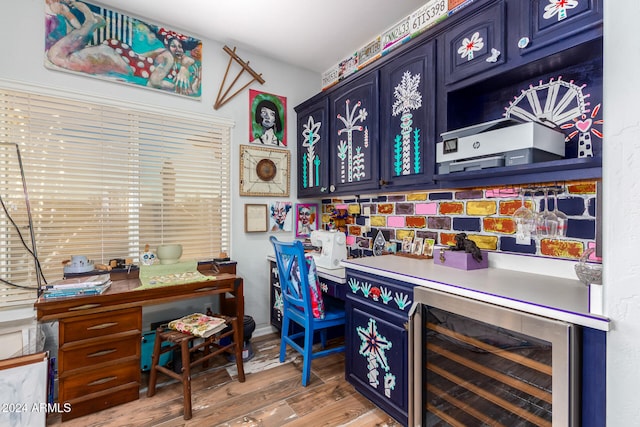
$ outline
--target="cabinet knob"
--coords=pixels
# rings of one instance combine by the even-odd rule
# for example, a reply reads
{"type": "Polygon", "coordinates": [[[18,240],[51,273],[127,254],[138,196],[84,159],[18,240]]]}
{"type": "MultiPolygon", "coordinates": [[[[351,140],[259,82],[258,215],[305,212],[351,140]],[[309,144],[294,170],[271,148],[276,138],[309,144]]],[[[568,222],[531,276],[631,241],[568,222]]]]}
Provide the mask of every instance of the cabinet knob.
{"type": "Polygon", "coordinates": [[[518,46],[520,49],[524,49],[525,48],[529,45],[530,41],[529,37],[524,36],[526,37],[521,37],[518,41],[518,46]]]}
{"type": "Polygon", "coordinates": [[[324,192],[323,193],[327,191],[327,188],[325,187],[321,187],[320,190],[320,192],[324,192]]]}
{"type": "Polygon", "coordinates": [[[331,184],[333,185],[330,185],[329,189],[329,193],[330,191],[331,193],[335,191],[335,185],[331,184]]]}
{"type": "Polygon", "coordinates": [[[389,182],[382,179],[379,180],[379,185],[382,187],[388,185],[389,183],[389,182]]]}

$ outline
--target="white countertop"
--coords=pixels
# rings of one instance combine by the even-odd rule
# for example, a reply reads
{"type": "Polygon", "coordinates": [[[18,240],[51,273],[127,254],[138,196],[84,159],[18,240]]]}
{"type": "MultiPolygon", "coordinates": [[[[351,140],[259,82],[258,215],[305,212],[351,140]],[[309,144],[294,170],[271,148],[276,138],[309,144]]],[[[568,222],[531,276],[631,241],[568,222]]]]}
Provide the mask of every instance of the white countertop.
{"type": "Polygon", "coordinates": [[[534,257],[512,255],[507,257],[489,253],[489,268],[468,271],[436,264],[433,259],[416,259],[393,255],[387,255],[344,260],[341,264],[348,269],[369,273],[474,299],[546,317],[605,331],[610,329],[609,318],[589,312],[589,288],[567,273],[569,267],[573,268],[574,262],[542,259],[534,257]],[[537,272],[525,271],[512,269],[519,263],[524,270],[529,269],[537,272]],[[552,275],[535,273],[542,271],[552,275]],[[498,265],[510,268],[497,268],[498,265]]]}

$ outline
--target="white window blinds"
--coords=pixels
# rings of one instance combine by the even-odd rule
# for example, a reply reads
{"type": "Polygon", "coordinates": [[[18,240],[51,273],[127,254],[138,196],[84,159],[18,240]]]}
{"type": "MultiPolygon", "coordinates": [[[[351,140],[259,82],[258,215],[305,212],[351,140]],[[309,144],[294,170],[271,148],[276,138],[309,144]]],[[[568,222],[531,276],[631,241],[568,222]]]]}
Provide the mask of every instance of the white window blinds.
{"type": "Polygon", "coordinates": [[[113,258],[131,258],[136,262],[147,243],[152,249],[163,243],[179,243],[183,245],[183,259],[210,259],[229,249],[231,208],[230,191],[230,132],[232,123],[210,117],[119,105],[113,102],[66,98],[0,87],[0,195],[7,211],[0,211],[0,307],[34,302],[35,292],[6,283],[33,288],[37,283],[29,230],[27,206],[14,143],[19,147],[26,181],[38,257],[45,279],[51,281],[63,277],[63,261],[74,255],[84,255],[98,263],[106,264],[113,258]]]}

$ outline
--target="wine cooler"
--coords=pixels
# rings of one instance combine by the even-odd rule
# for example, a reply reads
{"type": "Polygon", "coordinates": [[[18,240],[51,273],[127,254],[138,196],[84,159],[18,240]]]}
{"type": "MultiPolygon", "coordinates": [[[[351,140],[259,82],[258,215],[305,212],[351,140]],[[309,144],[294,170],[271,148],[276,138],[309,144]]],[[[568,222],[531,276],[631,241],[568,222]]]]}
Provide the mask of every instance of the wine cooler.
{"type": "Polygon", "coordinates": [[[576,347],[577,326],[422,287],[415,287],[410,324],[409,362],[410,394],[409,425],[434,427],[455,426],[550,426],[559,427],[579,425],[578,412],[576,347]]]}

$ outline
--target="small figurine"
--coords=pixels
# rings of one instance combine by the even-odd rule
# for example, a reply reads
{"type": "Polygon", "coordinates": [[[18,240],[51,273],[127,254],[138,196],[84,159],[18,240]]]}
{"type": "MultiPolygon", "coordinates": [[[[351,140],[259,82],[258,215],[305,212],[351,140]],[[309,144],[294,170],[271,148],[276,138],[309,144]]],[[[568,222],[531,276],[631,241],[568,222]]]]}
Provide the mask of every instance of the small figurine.
{"type": "Polygon", "coordinates": [[[143,265],[153,265],[156,259],[156,256],[154,252],[150,251],[149,246],[148,244],[147,244],[143,253],[141,254],[140,261],[143,265]]]}
{"type": "Polygon", "coordinates": [[[468,239],[466,233],[460,233],[455,236],[456,245],[450,249],[456,251],[464,251],[472,254],[473,259],[479,262],[483,259],[481,251],[473,240],[468,239]]]}

